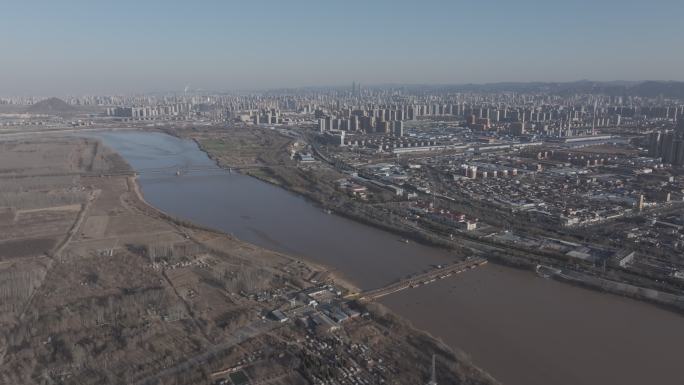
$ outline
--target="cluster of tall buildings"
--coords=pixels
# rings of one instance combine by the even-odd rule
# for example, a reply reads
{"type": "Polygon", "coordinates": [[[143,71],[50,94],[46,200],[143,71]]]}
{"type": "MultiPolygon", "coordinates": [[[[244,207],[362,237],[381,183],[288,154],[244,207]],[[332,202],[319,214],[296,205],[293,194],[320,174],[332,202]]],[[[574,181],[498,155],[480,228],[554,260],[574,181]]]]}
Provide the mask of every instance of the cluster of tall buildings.
{"type": "MultiPolygon", "coordinates": [[[[542,138],[568,138],[599,134],[605,128],[618,128],[639,133],[668,129],[684,114],[684,100],[659,97],[615,96],[588,93],[568,94],[554,94],[543,91],[525,92],[459,90],[449,87],[411,86],[383,87],[361,87],[357,82],[350,87],[286,89],[255,92],[216,93],[183,91],[178,93],[68,97],[64,100],[71,105],[101,105],[106,108],[105,116],[125,120],[171,120],[198,119],[220,123],[250,123],[258,125],[297,124],[316,125],[320,132],[343,131],[348,134],[359,133],[401,137],[405,136],[405,123],[417,120],[453,126],[458,125],[467,127],[474,133],[492,137],[513,135],[525,140],[536,140],[542,138]]],[[[675,143],[680,137],[665,131],[660,131],[652,154],[677,162],[677,144],[672,150],[669,143],[675,143]]],[[[33,104],[41,98],[14,97],[0,99],[0,104],[33,104]]]]}
{"type": "MultiPolygon", "coordinates": [[[[394,122],[422,119],[465,120],[465,125],[475,131],[502,131],[515,135],[526,135],[532,133],[553,137],[566,137],[588,134],[596,134],[596,128],[619,127],[626,121],[630,125],[636,120],[672,120],[677,113],[684,110],[683,106],[626,106],[610,104],[608,100],[589,99],[570,102],[564,99],[554,100],[544,100],[540,103],[525,100],[489,100],[485,98],[471,95],[447,96],[431,95],[419,97],[398,95],[370,98],[365,94],[360,97],[352,97],[344,96],[335,100],[322,99],[315,111],[321,131],[330,130],[361,131],[368,133],[394,133],[396,129],[394,122]]],[[[352,95],[357,92],[354,84],[352,95]]]]}
{"type": "Polygon", "coordinates": [[[316,110],[315,115],[318,119],[319,129],[322,134],[327,131],[336,130],[349,131],[351,132],[362,131],[366,133],[377,133],[401,137],[404,135],[404,122],[407,116],[405,109],[391,108],[380,108],[376,109],[348,109],[341,111],[335,116],[326,113],[322,110],[316,110]]]}
{"type": "Polygon", "coordinates": [[[648,153],[650,157],[661,158],[664,163],[671,164],[677,166],[684,166],[684,119],[680,119],[676,130],[668,130],[656,131],[649,134],[648,139],[648,153]]]}
{"type": "Polygon", "coordinates": [[[251,115],[252,121],[255,124],[277,124],[281,123],[281,115],[280,110],[275,108],[270,109],[258,110],[251,115]]]}
{"type": "Polygon", "coordinates": [[[177,104],[150,106],[128,107],[112,107],[106,108],[105,112],[106,116],[136,119],[142,119],[155,118],[165,116],[178,116],[188,114],[192,109],[192,105],[188,103],[177,103],[177,104]]]}

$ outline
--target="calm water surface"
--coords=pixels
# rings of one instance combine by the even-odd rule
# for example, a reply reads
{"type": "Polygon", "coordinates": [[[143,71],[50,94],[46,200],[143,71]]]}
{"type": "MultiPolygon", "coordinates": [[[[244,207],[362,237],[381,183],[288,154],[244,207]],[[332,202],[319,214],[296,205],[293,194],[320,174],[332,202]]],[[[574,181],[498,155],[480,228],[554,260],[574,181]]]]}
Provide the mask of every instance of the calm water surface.
{"type": "MultiPolygon", "coordinates": [[[[517,385],[603,385],[684,384],[684,318],[647,304],[538,278],[532,274],[491,264],[419,289],[407,290],[384,298],[382,302],[424,330],[469,354],[476,363],[506,384],[517,385]]],[[[303,257],[329,266],[362,288],[378,287],[396,279],[453,260],[447,251],[415,244],[403,244],[397,236],[333,215],[329,215],[303,199],[288,192],[252,178],[218,169],[194,143],[157,133],[107,132],[96,135],[117,151],[141,174],[140,181],[146,200],[151,204],[174,215],[225,231],[254,244],[303,257]],[[182,176],[174,176],[180,169],[182,176]]]]}
{"type": "Polygon", "coordinates": [[[425,247],[413,243],[405,244],[398,236],[333,215],[327,214],[304,199],[275,186],[241,174],[220,170],[192,141],[184,141],[164,134],[152,133],[109,132],[98,134],[108,146],[119,152],[140,174],[139,181],[146,200],[155,207],[179,217],[225,231],[254,244],[294,255],[303,256],[310,260],[328,265],[362,288],[374,288],[419,271],[430,269],[433,265],[448,263],[454,259],[448,251],[425,247]],[[175,176],[180,169],[181,176],[175,176]]]}

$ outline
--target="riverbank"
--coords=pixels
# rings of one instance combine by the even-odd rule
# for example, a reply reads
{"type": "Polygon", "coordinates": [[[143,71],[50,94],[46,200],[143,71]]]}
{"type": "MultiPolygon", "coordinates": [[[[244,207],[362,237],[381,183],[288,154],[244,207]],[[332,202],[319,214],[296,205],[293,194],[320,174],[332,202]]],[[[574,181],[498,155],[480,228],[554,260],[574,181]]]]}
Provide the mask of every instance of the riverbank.
{"type": "MultiPolygon", "coordinates": [[[[241,170],[238,165],[226,164],[214,153],[205,147],[203,143],[195,137],[182,135],[173,130],[159,130],[159,131],[181,139],[193,141],[203,153],[219,167],[225,170],[231,170],[283,189],[289,192],[302,197],[321,209],[372,227],[398,235],[403,239],[413,240],[427,246],[439,247],[456,252],[461,251],[458,246],[436,237],[425,231],[419,231],[390,225],[386,222],[376,220],[377,216],[365,215],[356,207],[347,207],[332,204],[319,195],[303,189],[297,188],[292,183],[284,183],[278,178],[278,174],[272,172],[271,165],[264,164],[259,168],[251,168],[245,171],[241,170]],[[253,170],[265,171],[267,172],[257,172],[253,170]]],[[[358,203],[347,200],[346,205],[359,205],[358,203]]]]}
{"type": "MultiPolygon", "coordinates": [[[[387,213],[367,213],[366,210],[377,210],[369,205],[365,206],[352,200],[328,200],[320,194],[299,187],[292,183],[285,183],[282,176],[268,164],[264,164],[259,168],[246,170],[244,174],[288,191],[306,199],[322,209],[351,220],[395,234],[403,239],[409,239],[425,245],[442,248],[463,256],[473,253],[467,245],[470,242],[481,242],[476,238],[470,239],[450,240],[426,230],[401,226],[401,222],[387,220],[387,213]]],[[[573,275],[574,279],[563,280],[563,282],[606,293],[623,296],[636,300],[644,301],[680,313],[684,313],[684,301],[683,297],[650,288],[644,288],[603,278],[598,278],[575,271],[569,270],[573,275]]],[[[537,264],[554,263],[553,258],[546,256],[520,256],[525,250],[510,249],[510,246],[496,243],[481,246],[487,250],[484,255],[493,262],[527,271],[532,273],[537,264]]],[[[182,139],[191,139],[217,166],[225,169],[235,166],[222,161],[220,156],[204,146],[203,141],[193,136],[184,135],[175,131],[165,132],[182,139]]],[[[309,182],[315,184],[316,180],[309,182]]]]}
{"type": "Polygon", "coordinates": [[[564,271],[559,274],[552,275],[552,278],[565,283],[574,285],[585,288],[591,289],[608,294],[617,295],[635,300],[646,302],[679,314],[684,316],[684,296],[678,296],[668,293],[661,292],[653,289],[643,288],[632,285],[591,276],[577,272],[569,271],[564,271]]]}
{"type": "MultiPolygon", "coordinates": [[[[136,177],[129,177],[128,181],[137,198],[144,204],[147,214],[161,219],[175,226],[186,234],[186,236],[196,242],[201,243],[210,250],[215,253],[223,254],[224,251],[203,243],[191,234],[182,229],[193,229],[212,234],[228,238],[232,241],[237,243],[241,243],[250,247],[257,248],[259,247],[243,241],[231,235],[209,227],[203,226],[194,222],[181,219],[155,207],[146,201],[138,183],[136,177]]],[[[308,264],[309,268],[328,277],[330,282],[343,288],[349,292],[358,292],[361,290],[355,284],[339,275],[331,268],[305,259],[273,251],[269,251],[285,259],[296,262],[308,264]]]]}
{"type": "MultiPolygon", "coordinates": [[[[434,351],[437,355],[450,370],[459,373],[459,379],[471,379],[478,384],[498,384],[496,380],[482,369],[474,365],[463,351],[455,349],[434,337],[427,332],[416,328],[407,320],[399,316],[381,304],[372,304],[367,308],[371,314],[371,319],[389,332],[404,335],[411,341],[411,345],[419,349],[422,353],[434,351]]],[[[258,246],[252,245],[224,232],[186,220],[180,218],[154,206],[146,200],[137,178],[138,177],[130,176],[126,179],[130,189],[141,204],[137,208],[143,211],[148,216],[171,224],[192,241],[204,245],[213,255],[227,255],[227,251],[204,242],[203,238],[210,234],[229,239],[231,243],[239,244],[249,248],[262,249],[258,246]]],[[[306,264],[310,269],[328,273],[326,282],[335,284],[350,292],[357,292],[361,290],[352,282],[339,275],[329,267],[304,258],[271,251],[267,252],[280,257],[298,263],[306,264]]],[[[387,333],[384,338],[390,338],[387,333]]],[[[410,366],[409,361],[405,365],[410,366]]]]}
{"type": "Polygon", "coordinates": [[[69,384],[205,384],[223,381],[225,369],[235,367],[254,384],[277,378],[285,385],[341,381],[343,368],[355,367],[354,377],[365,383],[417,384],[429,379],[432,354],[437,354],[437,371],[446,383],[466,382],[475,385],[496,385],[495,381],[466,360],[461,359],[446,346],[411,327],[405,320],[349,302],[343,296],[342,280],[331,283],[330,277],[313,282],[323,270],[305,260],[272,251],[176,217],[175,212],[151,205],[143,195],[146,186],[137,178],[124,158],[94,140],[70,137],[58,140],[39,140],[2,143],[0,200],[6,208],[0,211],[0,364],[0,384],[33,384],[47,381],[69,384]],[[317,327],[313,320],[333,315],[331,308],[349,312],[349,318],[317,327]],[[381,372],[362,363],[380,361],[385,369],[381,372]],[[307,301],[313,292],[319,294],[320,308],[307,301]],[[340,350],[323,349],[335,345],[340,350]]]}
{"type": "MultiPolygon", "coordinates": [[[[521,385],[618,383],[637,385],[649,378],[660,384],[675,385],[679,366],[674,358],[681,343],[681,317],[645,303],[539,278],[525,271],[489,264],[482,268],[383,298],[382,303],[417,327],[468,353],[474,362],[508,384],[521,385]],[[649,367],[650,376],[644,377],[643,365],[649,367]]],[[[140,172],[141,187],[150,203],[177,216],[215,228],[268,249],[275,249],[287,254],[304,256],[329,266],[334,266],[367,289],[378,287],[416,271],[426,271],[438,264],[454,262],[443,250],[412,243],[407,244],[396,236],[339,216],[327,214],[303,198],[267,183],[239,174],[222,172],[194,143],[159,134],[143,133],[103,134],[109,145],[119,150],[140,172]],[[191,171],[175,177],[175,171],[184,167],[191,171]]]]}

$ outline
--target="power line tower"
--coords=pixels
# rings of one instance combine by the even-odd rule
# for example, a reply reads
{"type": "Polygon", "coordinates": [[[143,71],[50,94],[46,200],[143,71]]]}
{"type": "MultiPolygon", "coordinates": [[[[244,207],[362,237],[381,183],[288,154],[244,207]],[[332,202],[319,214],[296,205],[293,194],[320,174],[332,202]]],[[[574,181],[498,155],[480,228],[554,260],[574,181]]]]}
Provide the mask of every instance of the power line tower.
{"type": "Polygon", "coordinates": [[[432,357],[431,374],[431,378],[427,385],[437,385],[436,378],[435,360],[435,356],[433,353],[432,357]]]}

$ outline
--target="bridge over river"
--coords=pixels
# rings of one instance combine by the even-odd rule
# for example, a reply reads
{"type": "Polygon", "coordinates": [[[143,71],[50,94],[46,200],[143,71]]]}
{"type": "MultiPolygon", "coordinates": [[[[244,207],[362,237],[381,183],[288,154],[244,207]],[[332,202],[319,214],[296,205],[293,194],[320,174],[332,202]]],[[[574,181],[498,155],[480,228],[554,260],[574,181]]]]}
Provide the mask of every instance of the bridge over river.
{"type": "Polygon", "coordinates": [[[486,259],[479,257],[470,257],[464,261],[445,266],[439,266],[427,272],[404,279],[390,284],[381,288],[371,290],[352,295],[350,296],[356,298],[361,301],[372,301],[393,293],[410,288],[414,288],[434,282],[438,279],[442,279],[477,267],[487,263],[486,259]]]}

